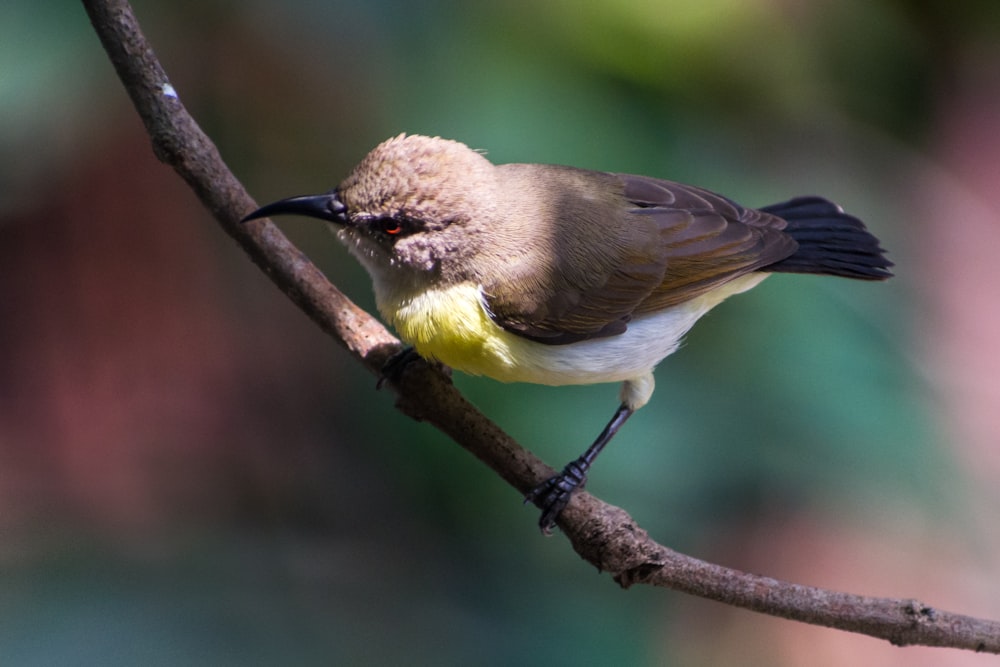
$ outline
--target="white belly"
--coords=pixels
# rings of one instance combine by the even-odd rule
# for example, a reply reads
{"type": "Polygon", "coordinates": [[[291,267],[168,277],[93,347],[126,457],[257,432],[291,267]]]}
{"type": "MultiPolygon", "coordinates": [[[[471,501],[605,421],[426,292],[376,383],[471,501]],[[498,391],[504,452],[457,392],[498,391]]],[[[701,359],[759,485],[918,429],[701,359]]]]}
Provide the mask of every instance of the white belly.
{"type": "Polygon", "coordinates": [[[676,351],[685,335],[702,316],[730,295],[750,289],[761,281],[768,274],[755,273],[732,281],[722,288],[687,302],[653,314],[637,317],[629,322],[627,330],[623,334],[606,338],[592,339],[568,345],[543,345],[517,337],[509,343],[514,357],[518,360],[514,380],[554,385],[625,381],[634,379],[651,372],[660,361],[676,351]]]}

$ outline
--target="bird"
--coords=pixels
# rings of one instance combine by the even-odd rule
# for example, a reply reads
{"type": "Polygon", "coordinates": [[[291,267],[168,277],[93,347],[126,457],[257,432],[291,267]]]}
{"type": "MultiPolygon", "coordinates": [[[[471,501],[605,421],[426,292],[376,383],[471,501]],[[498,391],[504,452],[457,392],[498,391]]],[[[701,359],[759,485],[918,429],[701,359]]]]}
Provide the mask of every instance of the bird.
{"type": "Polygon", "coordinates": [[[483,153],[454,140],[404,133],[378,144],[332,191],[278,200],[246,215],[242,222],[288,213],[325,220],[371,276],[378,311],[415,354],[469,374],[486,376],[500,381],[558,385],[621,383],[618,406],[600,434],[580,456],[531,490],[524,499],[540,508],[539,528],[548,535],[576,490],[583,486],[596,458],[627,420],[651,399],[656,364],[674,352],[697,320],[730,296],[747,291],[773,273],[818,274],[873,281],[889,279],[893,263],[863,223],[827,199],[808,195],[760,208],[749,208],[703,188],[648,176],[587,170],[554,164],[492,164],[483,153]]]}

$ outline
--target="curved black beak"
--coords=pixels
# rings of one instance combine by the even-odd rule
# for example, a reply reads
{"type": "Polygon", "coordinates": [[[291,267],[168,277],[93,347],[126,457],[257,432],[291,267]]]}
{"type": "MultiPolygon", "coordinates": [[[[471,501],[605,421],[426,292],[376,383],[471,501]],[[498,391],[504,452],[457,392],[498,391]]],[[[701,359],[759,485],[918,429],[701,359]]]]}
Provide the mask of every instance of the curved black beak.
{"type": "Polygon", "coordinates": [[[340,224],[348,223],[346,207],[340,200],[335,191],[319,195],[309,195],[293,197],[274,202],[264,206],[244,217],[241,222],[277,215],[291,214],[317,218],[340,224]]]}

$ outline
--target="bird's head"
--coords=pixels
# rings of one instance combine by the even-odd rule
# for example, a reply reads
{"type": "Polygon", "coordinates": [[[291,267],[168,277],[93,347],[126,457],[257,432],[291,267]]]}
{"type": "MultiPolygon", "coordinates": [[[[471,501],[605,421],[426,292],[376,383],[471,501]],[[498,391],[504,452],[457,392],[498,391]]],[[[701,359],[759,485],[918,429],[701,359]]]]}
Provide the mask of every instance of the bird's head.
{"type": "Polygon", "coordinates": [[[477,222],[491,216],[495,209],[495,167],[481,154],[458,142],[416,135],[401,135],[384,142],[371,151],[334,190],[323,194],[294,197],[269,204],[246,216],[244,221],[281,214],[296,214],[327,220],[376,280],[397,272],[412,273],[423,281],[454,272],[474,241],[477,222]]]}

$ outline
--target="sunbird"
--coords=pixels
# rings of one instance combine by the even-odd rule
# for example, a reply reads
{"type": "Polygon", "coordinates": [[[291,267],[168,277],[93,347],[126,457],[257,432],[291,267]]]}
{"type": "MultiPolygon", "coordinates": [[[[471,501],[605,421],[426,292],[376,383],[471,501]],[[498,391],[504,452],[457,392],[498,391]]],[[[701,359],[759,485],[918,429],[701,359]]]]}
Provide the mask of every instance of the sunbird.
{"type": "Polygon", "coordinates": [[[583,454],[531,491],[526,498],[541,509],[539,527],[548,534],[576,489],[582,486],[595,459],[630,416],[651,399],[656,364],[674,352],[696,321],[729,296],[752,289],[771,273],[809,273],[868,280],[887,280],[892,266],[880,244],[860,220],[826,199],[809,195],[754,210],[700,187],[645,176],[595,171],[549,164],[493,164],[481,153],[453,140],[403,134],[379,144],[330,192],[280,200],[248,214],[244,221],[281,214],[296,214],[325,220],[371,275],[379,313],[418,354],[464,372],[502,381],[562,385],[621,382],[620,402],[608,424],[583,454]]]}

